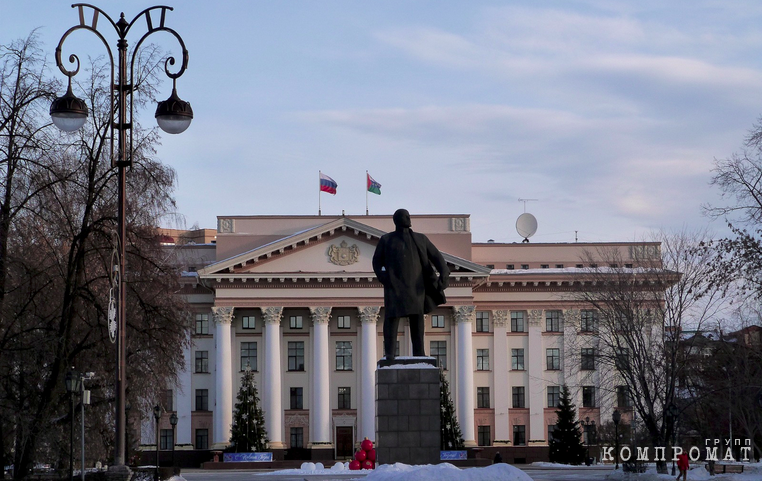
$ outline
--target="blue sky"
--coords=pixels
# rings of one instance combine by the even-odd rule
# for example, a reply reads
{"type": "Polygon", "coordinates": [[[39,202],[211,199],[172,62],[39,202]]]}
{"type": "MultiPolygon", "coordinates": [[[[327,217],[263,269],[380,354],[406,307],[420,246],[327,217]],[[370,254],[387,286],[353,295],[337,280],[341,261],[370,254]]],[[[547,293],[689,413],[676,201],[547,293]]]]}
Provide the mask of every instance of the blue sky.
{"type": "MultiPolygon", "coordinates": [[[[188,226],[215,227],[217,215],[317,214],[319,169],[339,182],[337,196],[322,195],[322,214],[364,214],[366,169],[381,185],[382,196],[369,195],[370,214],[390,214],[401,206],[415,213],[470,213],[474,241],[520,242],[514,222],[525,209],[519,198],[539,199],[526,205],[539,221],[535,242],[574,242],[575,232],[580,241],[638,240],[652,230],[709,227],[722,233],[724,225],[701,216],[701,204],[720,202],[717,190],[709,185],[713,160],[740,150],[744,138],[762,111],[762,3],[754,1],[449,1],[265,1],[175,2],[166,22],[182,36],[190,53],[189,69],[178,81],[178,95],[192,103],[196,119],[185,134],[163,137],[158,156],[178,171],[177,201],[188,226]]],[[[68,1],[0,0],[0,44],[25,36],[37,26],[51,62],[60,36],[79,19],[68,1]]],[[[97,5],[116,19],[122,10],[129,20],[153,1],[101,1],[97,5]]],[[[82,57],[104,54],[103,45],[93,36],[76,53],[82,57]]],[[[170,38],[155,35],[159,46],[178,52],[170,38]]],[[[172,84],[165,81],[161,96],[167,97],[172,84]]],[[[144,124],[153,122],[150,113],[140,118],[144,124]]]]}

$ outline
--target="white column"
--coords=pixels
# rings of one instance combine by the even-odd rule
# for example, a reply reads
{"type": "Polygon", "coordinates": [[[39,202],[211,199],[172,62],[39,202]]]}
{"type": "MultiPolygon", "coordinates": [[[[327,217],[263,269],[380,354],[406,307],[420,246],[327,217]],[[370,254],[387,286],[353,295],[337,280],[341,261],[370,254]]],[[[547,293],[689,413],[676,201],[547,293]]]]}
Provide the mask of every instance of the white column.
{"type": "Polygon", "coordinates": [[[492,316],[494,333],[493,340],[493,349],[494,365],[492,370],[495,402],[495,445],[504,445],[503,441],[511,440],[509,411],[512,398],[512,393],[507,374],[509,370],[509,351],[507,337],[507,331],[510,318],[508,310],[492,310],[492,316]]]}
{"type": "Polygon", "coordinates": [[[475,401],[472,333],[472,328],[475,318],[475,306],[459,306],[453,307],[455,321],[457,325],[457,351],[456,355],[458,384],[457,401],[457,415],[466,447],[473,447],[477,445],[475,440],[474,417],[475,401]]]}
{"type": "Polygon", "coordinates": [[[280,323],[282,316],[283,307],[268,307],[262,309],[264,320],[265,361],[263,368],[264,374],[263,399],[263,408],[265,416],[265,425],[268,435],[270,449],[286,449],[283,440],[283,409],[281,399],[281,346],[280,323]]]}
{"type": "Polygon", "coordinates": [[[360,315],[361,327],[361,350],[362,354],[360,375],[361,381],[361,394],[360,427],[359,440],[366,438],[375,442],[376,437],[375,432],[375,373],[377,365],[377,324],[380,310],[379,306],[358,307],[360,315]]]}
{"type": "Polygon", "coordinates": [[[321,307],[310,307],[313,324],[313,334],[312,363],[311,367],[313,392],[312,391],[310,417],[311,424],[310,433],[310,443],[318,443],[321,448],[331,447],[331,419],[330,394],[329,333],[330,307],[319,306],[321,307]]]}
{"type": "Polygon", "coordinates": [[[213,449],[223,449],[228,446],[231,432],[233,404],[232,351],[232,335],[231,331],[232,325],[233,307],[212,307],[212,311],[216,328],[215,335],[215,372],[215,397],[216,401],[214,411],[213,449]]]}
{"type": "Polygon", "coordinates": [[[527,363],[529,383],[529,392],[530,426],[527,444],[532,440],[544,440],[546,436],[544,417],[544,409],[547,397],[544,380],[544,363],[546,358],[542,343],[543,315],[543,310],[530,310],[528,314],[529,327],[528,340],[528,350],[525,354],[525,359],[527,363]]]}
{"type": "Polygon", "coordinates": [[[192,342],[189,330],[187,337],[187,341],[184,350],[184,366],[182,371],[178,375],[178,382],[175,393],[176,399],[176,408],[178,419],[175,444],[179,446],[188,446],[193,444],[192,428],[192,401],[193,397],[192,382],[192,342]]]}

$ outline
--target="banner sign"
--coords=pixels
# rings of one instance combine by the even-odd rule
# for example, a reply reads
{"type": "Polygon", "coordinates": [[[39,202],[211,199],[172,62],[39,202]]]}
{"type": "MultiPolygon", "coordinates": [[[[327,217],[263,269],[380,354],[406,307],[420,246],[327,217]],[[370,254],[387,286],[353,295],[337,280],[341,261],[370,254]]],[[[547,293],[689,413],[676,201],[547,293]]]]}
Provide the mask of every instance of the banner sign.
{"type": "Polygon", "coordinates": [[[271,452],[250,452],[248,453],[224,453],[223,458],[224,462],[272,462],[273,458],[271,452]]]}
{"type": "Polygon", "coordinates": [[[467,460],[467,451],[440,451],[440,460],[467,460]]]}

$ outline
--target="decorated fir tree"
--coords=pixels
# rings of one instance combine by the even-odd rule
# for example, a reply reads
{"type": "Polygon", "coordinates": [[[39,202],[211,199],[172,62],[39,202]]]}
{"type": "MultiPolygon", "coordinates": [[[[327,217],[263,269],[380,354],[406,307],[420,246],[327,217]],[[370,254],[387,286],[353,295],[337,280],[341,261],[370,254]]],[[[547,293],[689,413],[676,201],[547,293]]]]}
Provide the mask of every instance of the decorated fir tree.
{"type": "Polygon", "coordinates": [[[260,407],[260,401],[253,373],[247,365],[243,376],[240,389],[238,393],[233,415],[233,425],[231,431],[231,442],[237,452],[257,452],[266,450],[268,442],[263,411],[260,407]]]}
{"type": "Polygon", "coordinates": [[[564,385],[561,390],[560,397],[560,403],[556,411],[557,417],[556,426],[550,441],[550,450],[549,455],[550,461],[563,464],[579,465],[584,461],[585,455],[585,448],[582,442],[580,425],[576,418],[576,407],[571,398],[568,387],[564,385]]]}
{"type": "Polygon", "coordinates": [[[442,369],[440,369],[440,410],[441,450],[460,450],[464,449],[464,442],[451,397],[449,388],[449,384],[442,369]]]}

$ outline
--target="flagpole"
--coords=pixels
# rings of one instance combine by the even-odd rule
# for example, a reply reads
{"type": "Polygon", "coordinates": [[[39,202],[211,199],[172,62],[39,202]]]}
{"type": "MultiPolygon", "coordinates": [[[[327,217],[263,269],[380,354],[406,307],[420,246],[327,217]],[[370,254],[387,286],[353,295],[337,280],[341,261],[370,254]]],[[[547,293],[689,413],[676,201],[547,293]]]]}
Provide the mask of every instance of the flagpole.
{"type": "Polygon", "coordinates": [[[321,198],[320,177],[321,172],[319,169],[319,210],[318,215],[321,216],[321,198]]]}
{"type": "Polygon", "coordinates": [[[367,169],[366,171],[366,190],[365,188],[366,196],[366,216],[369,215],[368,202],[368,178],[369,174],[367,169]]]}

